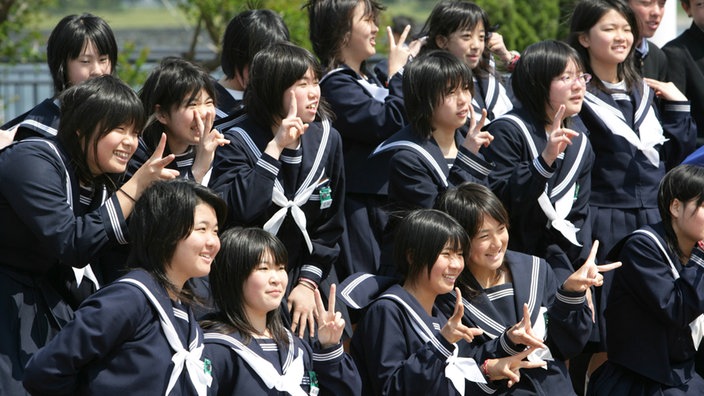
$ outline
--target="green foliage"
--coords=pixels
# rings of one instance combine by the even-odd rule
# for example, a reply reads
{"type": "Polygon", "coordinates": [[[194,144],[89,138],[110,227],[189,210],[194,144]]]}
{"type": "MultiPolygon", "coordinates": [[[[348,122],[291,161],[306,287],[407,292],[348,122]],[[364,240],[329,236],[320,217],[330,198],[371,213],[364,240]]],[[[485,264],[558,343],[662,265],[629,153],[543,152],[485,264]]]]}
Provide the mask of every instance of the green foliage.
{"type": "Polygon", "coordinates": [[[118,55],[118,62],[117,73],[121,80],[136,89],[142,86],[150,70],[145,70],[146,62],[147,62],[150,50],[147,46],[138,51],[134,42],[125,42],[118,55]]]}
{"type": "Polygon", "coordinates": [[[538,41],[558,38],[560,15],[560,0],[481,0],[476,2],[489,14],[491,23],[500,25],[499,31],[502,35],[507,48],[521,51],[527,46],[538,41]]]}
{"type": "Polygon", "coordinates": [[[38,11],[52,4],[54,0],[0,0],[0,58],[11,63],[36,61],[42,58],[44,50],[41,44],[42,37],[35,25],[42,15],[38,11]]]}

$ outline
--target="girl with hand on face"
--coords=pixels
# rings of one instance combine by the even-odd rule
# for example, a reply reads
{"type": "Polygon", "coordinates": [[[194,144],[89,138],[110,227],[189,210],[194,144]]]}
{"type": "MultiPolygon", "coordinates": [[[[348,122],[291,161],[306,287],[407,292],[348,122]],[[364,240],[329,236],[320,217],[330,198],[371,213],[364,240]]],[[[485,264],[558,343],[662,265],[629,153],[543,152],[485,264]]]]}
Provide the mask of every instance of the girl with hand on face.
{"type": "Polygon", "coordinates": [[[412,53],[405,42],[411,27],[407,26],[397,43],[389,26],[387,30],[389,45],[387,81],[382,81],[367,69],[366,61],[376,53],[376,36],[379,31],[378,18],[384,7],[376,0],[311,0],[306,5],[309,14],[310,38],[315,53],[327,72],[320,82],[322,93],[335,115],[333,125],[340,133],[343,140],[346,181],[345,217],[348,225],[346,234],[349,244],[345,249],[347,272],[377,272],[380,266],[380,258],[382,234],[386,224],[386,215],[382,207],[386,202],[386,176],[383,163],[369,158],[375,147],[407,124],[403,101],[402,83],[403,69],[412,53]]]}
{"type": "Polygon", "coordinates": [[[700,395],[704,386],[704,380],[695,370],[695,356],[700,348],[704,325],[704,206],[704,168],[692,165],[680,165],[668,172],[660,184],[658,196],[658,207],[663,221],[638,229],[619,242],[609,254],[610,258],[620,259],[625,265],[614,274],[606,314],[608,360],[590,378],[587,395],[621,394],[636,395],[700,395]]]}
{"type": "Polygon", "coordinates": [[[508,96],[500,78],[497,74],[491,54],[496,54],[505,63],[510,63],[518,53],[506,50],[501,34],[492,31],[488,16],[482,8],[471,2],[459,0],[444,0],[435,5],[422,31],[421,36],[426,36],[425,43],[421,49],[420,55],[429,50],[440,49],[448,51],[467,64],[473,73],[472,83],[474,87],[473,91],[472,104],[474,110],[475,122],[479,122],[482,116],[483,111],[486,111],[486,120],[487,124],[513,108],[513,104],[508,96]]]}
{"type": "Polygon", "coordinates": [[[210,365],[203,356],[203,334],[190,308],[193,296],[185,285],[188,279],[207,275],[220,248],[218,228],[225,218],[226,205],[214,192],[187,179],[155,183],[144,192],[136,204],[130,222],[130,234],[133,238],[129,262],[135,269],[88,298],[76,312],[76,317],[49,343],[34,355],[27,365],[23,383],[30,393],[46,395],[89,394],[122,395],[127,394],[206,395],[211,382],[210,365]]]}
{"type": "Polygon", "coordinates": [[[398,229],[394,258],[402,277],[401,284],[368,274],[354,274],[341,285],[341,297],[348,306],[359,309],[364,308],[365,312],[353,335],[351,351],[361,375],[365,395],[464,395],[467,382],[486,382],[485,375],[493,379],[509,378],[513,382],[519,381],[520,368],[540,367],[545,363],[522,361],[532,349],[501,359],[487,359],[482,372],[474,360],[466,357],[475,353],[465,345],[482,333],[479,329],[466,327],[462,322],[464,311],[460,292],[455,287],[455,282],[464,269],[464,259],[469,248],[467,236],[461,226],[447,214],[431,209],[422,209],[413,212],[402,220],[398,229]],[[454,290],[457,294],[453,311],[448,320],[434,305],[437,298],[454,290]]]}
{"type": "Polygon", "coordinates": [[[570,46],[558,41],[543,41],[527,47],[515,68],[512,79],[513,91],[521,106],[492,122],[487,129],[495,138],[491,145],[481,150],[488,161],[496,165],[489,177],[490,188],[499,197],[510,216],[510,246],[512,250],[546,258],[560,280],[564,280],[587,259],[591,248],[591,219],[589,207],[591,184],[591,169],[595,159],[586,129],[577,115],[580,111],[590,75],[585,73],[580,57],[570,46]]]}
{"type": "MultiPolygon", "coordinates": [[[[13,131],[15,141],[30,137],[51,137],[57,135],[60,113],[58,96],[67,88],[80,83],[90,78],[113,73],[117,60],[118,47],[113,33],[109,25],[100,17],[88,13],[80,15],[70,15],[63,18],[51,32],[47,45],[47,61],[54,85],[54,97],[46,99],[32,109],[3,125],[0,129],[13,131]]],[[[4,141],[9,144],[9,133],[3,130],[4,141]]],[[[5,146],[0,143],[0,148],[5,146]]]]}
{"type": "Polygon", "coordinates": [[[339,242],[344,228],[343,208],[344,186],[341,139],[337,131],[330,126],[318,83],[321,72],[319,64],[307,50],[288,43],[277,43],[259,52],[250,66],[250,82],[244,98],[246,113],[225,135],[230,142],[216,152],[210,186],[220,193],[228,203],[229,211],[227,226],[258,226],[278,236],[287,247],[289,255],[289,280],[287,304],[290,313],[285,322],[292,321],[293,331],[302,337],[307,329],[310,335],[314,334],[315,291],[328,277],[334,284],[335,275],[333,266],[340,254],[339,242]]]}
{"type": "Polygon", "coordinates": [[[213,380],[212,395],[272,394],[306,395],[311,394],[344,396],[361,394],[361,383],[354,363],[344,351],[340,340],[345,324],[340,313],[334,311],[335,297],[335,286],[331,285],[329,307],[324,306],[319,292],[315,290],[317,331],[317,340],[309,344],[295,336],[283,324],[279,310],[288,282],[286,249],[278,238],[259,228],[229,229],[222,235],[222,248],[217,258],[217,264],[210,274],[213,295],[219,311],[200,323],[205,330],[205,353],[212,365],[213,380]]]}
{"type": "Polygon", "coordinates": [[[112,263],[115,249],[128,243],[126,220],[133,210],[134,202],[154,180],[175,177],[165,167],[174,157],[161,157],[164,146],[163,139],[154,155],[133,176],[118,189],[117,180],[124,173],[130,158],[136,149],[138,136],[144,123],[144,112],[140,101],[130,87],[110,75],[92,79],[67,89],[60,97],[62,111],[57,138],[48,139],[29,138],[5,148],[0,154],[0,288],[2,295],[0,311],[8,313],[0,326],[0,388],[11,394],[24,394],[19,384],[26,362],[36,350],[53,338],[60,329],[73,319],[73,310],[90,294],[100,287],[110,269],[106,263],[112,263]]]}
{"type": "Polygon", "coordinates": [[[139,94],[150,119],[140,140],[138,149],[129,164],[128,175],[140,167],[153,153],[162,135],[166,133],[167,141],[166,153],[175,154],[175,159],[168,168],[178,171],[181,178],[186,178],[207,185],[206,174],[210,169],[217,147],[229,143],[222,134],[212,128],[215,117],[215,89],[209,75],[200,67],[184,59],[173,57],[167,57],[150,73],[139,94]]]}
{"type": "MultiPolygon", "coordinates": [[[[466,263],[466,270],[458,277],[457,286],[463,298],[464,311],[463,324],[481,329],[484,333],[474,338],[471,347],[483,350],[490,357],[515,355],[527,345],[538,348],[528,356],[529,361],[544,360],[548,362],[544,368],[523,370],[519,381],[514,384],[498,381],[487,384],[474,384],[477,394],[520,394],[574,395],[573,389],[565,361],[579,354],[589,338],[593,315],[586,302],[585,293],[589,287],[603,285],[602,272],[618,268],[620,262],[596,267],[594,260],[598,241],[583,265],[563,282],[557,278],[545,260],[507,249],[509,240],[508,227],[508,215],[501,202],[487,187],[472,183],[467,183],[447,191],[440,199],[437,208],[446,212],[463,225],[471,240],[466,263]]],[[[447,315],[456,312],[455,301],[460,299],[460,293],[441,296],[436,306],[447,315]]]]}

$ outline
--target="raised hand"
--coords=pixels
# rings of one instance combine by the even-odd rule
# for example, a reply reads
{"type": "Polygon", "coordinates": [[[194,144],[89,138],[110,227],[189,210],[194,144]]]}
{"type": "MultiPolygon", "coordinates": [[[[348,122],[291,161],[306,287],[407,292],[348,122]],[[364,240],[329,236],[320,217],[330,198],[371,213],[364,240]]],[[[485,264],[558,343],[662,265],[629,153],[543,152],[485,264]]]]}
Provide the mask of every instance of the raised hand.
{"type": "Polygon", "coordinates": [[[136,180],[138,189],[135,193],[134,197],[138,197],[151,183],[157,180],[164,180],[173,179],[179,176],[179,172],[165,167],[174,160],[175,154],[170,154],[164,157],[163,155],[166,145],[166,134],[162,133],[160,140],[152,156],[136,171],[132,177],[126,184],[136,180]]]}
{"type": "Polygon", "coordinates": [[[468,343],[472,341],[474,337],[484,333],[481,329],[468,327],[462,324],[462,320],[464,312],[464,306],[459,288],[455,288],[456,296],[457,296],[456,303],[453,314],[448,320],[441,330],[442,335],[449,343],[454,343],[464,338],[468,343]]]}
{"type": "Polygon", "coordinates": [[[292,289],[289,295],[287,302],[288,309],[292,317],[292,324],[291,328],[292,332],[297,333],[300,338],[303,338],[306,329],[308,329],[311,339],[315,334],[315,319],[316,303],[314,290],[308,286],[299,282],[299,284],[292,289]]]}
{"type": "Polygon", "coordinates": [[[548,364],[544,361],[533,362],[524,360],[529,354],[533,352],[533,348],[527,348],[522,352],[515,355],[498,359],[488,359],[486,363],[486,370],[491,381],[503,379],[508,379],[508,387],[512,386],[520,381],[520,369],[528,369],[542,367],[548,364]]]}
{"type": "Polygon", "coordinates": [[[297,116],[297,102],[294,91],[292,89],[289,93],[290,101],[287,115],[281,122],[275,133],[274,138],[267,146],[265,151],[274,158],[278,159],[284,148],[295,148],[299,140],[300,136],[304,134],[308,127],[308,124],[303,122],[301,118],[297,116]]]}
{"type": "Polygon", "coordinates": [[[534,349],[538,349],[547,348],[540,337],[538,337],[533,333],[528,305],[524,303],[523,308],[523,317],[521,321],[509,329],[507,333],[508,338],[510,339],[512,343],[525,345],[534,349]]]}
{"type": "Polygon", "coordinates": [[[316,303],[315,316],[318,326],[318,339],[322,347],[325,348],[339,344],[345,325],[345,321],[342,317],[341,313],[335,311],[336,291],[336,284],[331,284],[327,311],[325,308],[318,288],[314,291],[316,303]]]}
{"type": "Polygon", "coordinates": [[[602,286],[604,278],[601,273],[613,270],[621,266],[621,261],[603,265],[596,265],[595,260],[599,245],[599,241],[597,239],[593,244],[592,248],[588,257],[584,264],[566,279],[562,286],[563,290],[574,292],[583,292],[587,290],[592,286],[602,286]]]}
{"type": "Polygon", "coordinates": [[[494,137],[489,132],[481,130],[486,122],[487,114],[486,109],[482,109],[482,115],[478,123],[475,118],[475,113],[473,107],[470,102],[469,109],[470,113],[469,118],[470,126],[466,137],[462,145],[472,153],[477,154],[482,146],[486,147],[493,141],[494,137]]]}
{"type": "Polygon", "coordinates": [[[547,144],[541,155],[547,164],[551,166],[560,154],[564,152],[567,146],[572,144],[572,139],[580,134],[573,130],[567,128],[563,128],[562,125],[565,109],[564,105],[561,104],[555,115],[553,122],[550,127],[547,144]]]}
{"type": "Polygon", "coordinates": [[[497,32],[492,32],[486,45],[490,52],[494,54],[500,58],[504,63],[510,62],[512,58],[511,52],[506,48],[504,41],[503,36],[497,32]]]}
{"type": "Polygon", "coordinates": [[[395,42],[391,27],[387,27],[387,33],[389,42],[388,69],[388,77],[389,79],[402,68],[406,65],[411,54],[411,49],[404,43],[411,29],[410,25],[407,25],[399,38],[399,42],[395,42]]]}
{"type": "Polygon", "coordinates": [[[196,124],[200,137],[198,145],[196,147],[196,154],[194,162],[191,169],[196,182],[200,183],[205,175],[208,171],[214,158],[216,148],[225,144],[229,144],[230,140],[225,139],[224,135],[212,127],[215,115],[214,111],[206,113],[205,123],[201,118],[196,110],[194,110],[194,116],[196,120],[196,124]]]}

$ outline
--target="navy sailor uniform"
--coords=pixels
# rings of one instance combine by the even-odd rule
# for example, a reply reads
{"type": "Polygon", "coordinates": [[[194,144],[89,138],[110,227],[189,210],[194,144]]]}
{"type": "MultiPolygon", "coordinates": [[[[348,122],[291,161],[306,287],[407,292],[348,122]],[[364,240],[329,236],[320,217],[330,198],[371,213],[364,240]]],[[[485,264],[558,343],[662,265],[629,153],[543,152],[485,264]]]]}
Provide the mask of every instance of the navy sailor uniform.
{"type": "MultiPolygon", "coordinates": [[[[471,290],[462,290],[464,309],[463,325],[482,329],[485,333],[475,337],[470,347],[484,350],[486,354],[482,358],[498,358],[520,353],[526,346],[513,344],[505,333],[523,318],[523,303],[528,304],[534,331],[538,334],[538,328],[543,328],[544,342],[551,353],[545,357],[547,368],[521,369],[521,381],[508,389],[506,380],[492,382],[488,384],[471,383],[473,394],[546,395],[575,395],[565,361],[579,354],[588,340],[592,325],[591,312],[586,303],[585,293],[564,291],[559,287],[561,283],[545,260],[530,255],[508,250],[504,259],[505,270],[510,271],[513,282],[483,290],[466,268],[471,290]]],[[[453,292],[437,298],[436,306],[449,317],[453,313],[456,296],[453,292]]],[[[538,350],[537,354],[545,356],[546,351],[538,350]]]]}
{"type": "Polygon", "coordinates": [[[232,127],[234,123],[234,120],[244,113],[243,92],[239,91],[231,90],[225,87],[217,81],[213,81],[216,93],[216,115],[213,127],[222,133],[232,127]]]}
{"type": "Polygon", "coordinates": [[[314,395],[356,396],[361,394],[361,381],[354,362],[343,350],[342,343],[323,350],[316,341],[314,349],[306,342],[294,336],[287,328],[288,345],[278,344],[272,339],[251,339],[246,345],[239,333],[223,334],[212,332],[205,332],[205,356],[210,360],[214,379],[210,394],[221,396],[248,395],[291,395],[295,396],[314,395]]]}
{"type": "Polygon", "coordinates": [[[13,140],[18,141],[28,137],[41,137],[50,138],[57,135],[60,115],[59,100],[54,98],[48,98],[43,101],[33,108],[3,125],[0,129],[6,130],[17,126],[18,128],[13,140]]]}
{"type": "MultiPolygon", "coordinates": [[[[179,178],[194,180],[192,169],[196,154],[195,146],[192,145],[183,153],[175,155],[175,159],[166,166],[167,169],[177,170],[179,173],[179,178]]],[[[127,170],[125,176],[126,181],[145,163],[150,159],[154,152],[155,146],[150,145],[142,136],[139,137],[137,149],[128,164],[127,170]]],[[[168,144],[164,151],[164,156],[170,155],[168,144]]]]}
{"type": "Polygon", "coordinates": [[[510,215],[510,249],[546,258],[560,280],[564,280],[583,264],[592,247],[591,221],[589,205],[591,186],[591,171],[594,161],[594,154],[584,126],[578,117],[569,118],[569,127],[580,133],[550,167],[540,156],[547,144],[548,135],[542,122],[535,119],[527,111],[518,108],[493,121],[487,129],[494,137],[492,143],[481,151],[495,167],[489,175],[489,183],[493,192],[499,197],[510,215]],[[563,233],[558,229],[567,229],[563,233]]]}
{"type": "Polygon", "coordinates": [[[474,93],[472,97],[472,103],[476,119],[478,122],[481,118],[483,108],[487,111],[487,116],[485,125],[489,125],[492,121],[513,109],[513,104],[506,91],[502,83],[493,74],[489,74],[478,78],[476,75],[473,79],[474,87],[474,93]]]}
{"type": "Polygon", "coordinates": [[[98,186],[92,191],[81,187],[71,161],[60,144],[56,141],[31,138],[14,144],[4,149],[0,155],[0,292],[3,296],[0,311],[5,313],[0,330],[0,388],[11,394],[22,394],[21,380],[24,366],[31,355],[55,336],[57,332],[73,318],[73,309],[102,282],[101,267],[113,250],[127,243],[127,225],[115,194],[109,197],[104,187],[98,186]]]}
{"type": "Polygon", "coordinates": [[[24,383],[28,390],[41,394],[106,395],[205,395],[211,380],[208,367],[202,357],[203,347],[203,334],[189,307],[173,301],[150,273],[139,269],[103,288],[86,300],[76,312],[76,318],[63,329],[56,338],[35,354],[27,365],[24,383]]]}
{"type": "Polygon", "coordinates": [[[341,135],[343,143],[343,153],[345,165],[346,189],[345,215],[348,226],[344,243],[345,267],[340,269],[341,275],[348,275],[355,272],[376,272],[380,265],[380,252],[383,231],[386,225],[386,215],[382,208],[386,201],[385,189],[386,175],[382,170],[383,164],[369,157],[376,146],[399,130],[407,123],[402,90],[402,72],[395,73],[386,84],[371,73],[366,73],[367,79],[363,78],[345,64],[326,74],[320,81],[321,93],[335,114],[333,125],[341,135]]]}
{"type": "MultiPolygon", "coordinates": [[[[365,288],[370,283],[377,286],[375,277],[371,277],[367,274],[355,274],[339,286],[345,292],[340,294],[340,299],[353,308],[367,307],[362,320],[355,330],[351,344],[351,353],[356,363],[362,379],[364,395],[424,395],[453,396],[461,394],[457,387],[464,390],[469,376],[453,379],[446,375],[450,366],[458,359],[457,355],[460,350],[456,344],[451,344],[439,333],[446,320],[440,312],[433,308],[433,316],[428,315],[415,298],[398,284],[393,285],[372,302],[352,299],[355,287],[365,288]]],[[[474,361],[463,355],[462,359],[471,360],[475,365],[470,371],[479,374],[473,378],[485,381],[474,361]]]]}
{"type": "Polygon", "coordinates": [[[704,380],[695,371],[695,355],[697,347],[701,348],[701,334],[692,330],[691,326],[704,312],[704,251],[699,247],[693,247],[688,263],[683,264],[663,239],[665,234],[662,222],[651,226],[645,226],[624,238],[609,254],[610,258],[621,260],[624,266],[615,271],[606,312],[608,336],[607,341],[609,360],[593,374],[590,380],[588,393],[593,395],[610,394],[653,395],[657,394],[676,395],[704,395],[704,380]]]}

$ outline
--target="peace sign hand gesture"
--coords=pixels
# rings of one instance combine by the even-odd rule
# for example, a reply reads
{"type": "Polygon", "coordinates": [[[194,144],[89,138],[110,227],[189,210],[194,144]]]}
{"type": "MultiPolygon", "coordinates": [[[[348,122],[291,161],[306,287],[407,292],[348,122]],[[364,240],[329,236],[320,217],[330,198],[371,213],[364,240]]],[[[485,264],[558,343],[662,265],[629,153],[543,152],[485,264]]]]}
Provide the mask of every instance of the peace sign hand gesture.
{"type": "Polygon", "coordinates": [[[442,335],[449,343],[454,343],[464,338],[468,343],[471,343],[474,337],[484,333],[481,329],[468,327],[462,324],[462,320],[464,312],[464,306],[459,288],[454,288],[457,296],[455,308],[452,316],[448,320],[441,330],[442,335]]]}
{"type": "Polygon", "coordinates": [[[469,117],[470,126],[467,135],[462,145],[472,153],[477,154],[481,147],[486,147],[493,141],[494,137],[487,131],[481,131],[487,119],[487,113],[486,109],[482,109],[482,114],[480,120],[477,122],[475,118],[475,113],[473,107],[470,102],[469,109],[470,112],[469,117]]]}
{"type": "Polygon", "coordinates": [[[391,27],[387,27],[387,33],[389,42],[388,69],[388,78],[390,78],[406,65],[411,54],[411,49],[404,43],[411,29],[410,25],[407,25],[399,38],[399,43],[395,42],[391,27]]]}
{"type": "Polygon", "coordinates": [[[297,102],[294,91],[292,89],[289,93],[290,102],[287,115],[281,122],[273,138],[266,147],[265,152],[277,160],[284,148],[295,148],[299,139],[305,132],[309,125],[303,122],[301,118],[297,116],[297,102]]]}
{"type": "Polygon", "coordinates": [[[318,288],[314,292],[315,296],[316,308],[314,312],[316,320],[318,323],[318,340],[323,348],[327,348],[339,344],[343,332],[345,327],[345,321],[342,317],[340,312],[335,312],[336,290],[336,285],[332,284],[330,288],[330,292],[327,311],[325,308],[318,288]]]}
{"type": "Polygon", "coordinates": [[[577,270],[567,278],[562,287],[564,290],[574,292],[584,292],[592,286],[602,286],[604,279],[602,272],[608,272],[621,266],[622,262],[617,262],[601,265],[596,265],[595,258],[599,246],[599,242],[597,239],[593,244],[592,248],[588,257],[584,264],[577,270]]]}
{"type": "Polygon", "coordinates": [[[515,344],[520,344],[528,346],[534,349],[540,349],[547,348],[542,339],[534,334],[532,327],[530,316],[530,311],[527,304],[524,303],[523,308],[523,317],[521,321],[508,330],[507,335],[510,341],[515,344]]]}
{"type": "Polygon", "coordinates": [[[563,128],[562,125],[565,109],[565,105],[561,105],[556,113],[552,124],[548,132],[549,134],[547,144],[541,155],[547,164],[551,166],[560,154],[564,152],[568,145],[572,145],[572,139],[580,134],[579,133],[568,128],[563,128]]]}

